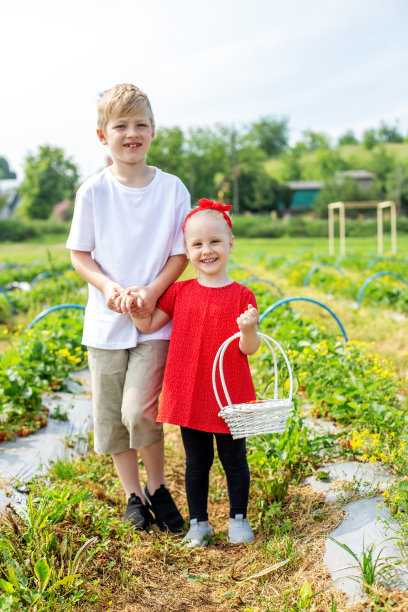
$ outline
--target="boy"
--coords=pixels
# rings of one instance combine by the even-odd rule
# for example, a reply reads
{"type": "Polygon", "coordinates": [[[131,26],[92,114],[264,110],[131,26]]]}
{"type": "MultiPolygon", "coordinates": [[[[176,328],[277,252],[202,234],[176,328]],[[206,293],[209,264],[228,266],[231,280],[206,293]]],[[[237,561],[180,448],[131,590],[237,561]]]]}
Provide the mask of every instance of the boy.
{"type": "Polygon", "coordinates": [[[164,471],[164,449],[162,425],[156,422],[158,398],[161,388],[171,328],[167,326],[152,334],[140,334],[133,324],[131,316],[116,309],[115,300],[119,292],[127,288],[137,292],[141,298],[138,302],[139,315],[148,315],[153,311],[157,299],[182,273],[186,265],[181,226],[190,206],[189,193],[179,178],[147,165],[146,156],[155,133],[153,113],[147,96],[132,84],[122,84],[105,91],[99,99],[97,135],[102,144],[109,147],[113,164],[85,181],[78,191],[70,234],[67,243],[74,268],[88,282],[89,294],[84,323],[83,343],[87,345],[92,382],[95,438],[95,452],[111,455],[127,499],[125,518],[138,529],[147,529],[154,518],[160,528],[179,533],[183,527],[183,520],[165,484],[164,471]],[[142,491],[138,468],[138,453],[142,458],[147,474],[147,484],[142,491]]]}

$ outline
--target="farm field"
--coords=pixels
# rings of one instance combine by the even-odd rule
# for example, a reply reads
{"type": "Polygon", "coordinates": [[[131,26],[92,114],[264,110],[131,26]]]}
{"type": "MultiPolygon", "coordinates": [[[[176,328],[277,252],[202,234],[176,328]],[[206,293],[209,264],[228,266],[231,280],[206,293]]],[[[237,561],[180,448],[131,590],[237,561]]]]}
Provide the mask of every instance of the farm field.
{"type": "MultiPolygon", "coordinates": [[[[383,558],[368,560],[361,579],[367,596],[363,603],[347,607],[346,596],[335,588],[323,562],[325,539],[343,519],[343,504],[328,504],[322,495],[304,484],[305,477],[316,473],[325,460],[380,464],[397,477],[394,484],[383,493],[383,502],[398,523],[397,537],[404,547],[408,537],[408,454],[406,450],[408,394],[408,287],[400,278],[408,280],[408,237],[400,239],[398,256],[376,259],[376,240],[348,239],[348,258],[328,257],[327,239],[288,240],[237,239],[230,269],[231,276],[238,281],[248,281],[257,296],[260,314],[282,297],[303,297],[322,303],[336,314],[348,336],[347,344],[335,319],[315,302],[301,301],[279,307],[264,318],[260,329],[282,343],[294,370],[296,411],[283,434],[248,439],[248,453],[252,478],[249,517],[257,535],[253,545],[233,547],[225,539],[228,501],[223,473],[217,460],[212,469],[209,511],[215,534],[205,550],[190,550],[180,547],[180,538],[157,531],[136,534],[121,523],[125,504],[109,458],[88,454],[71,463],[55,462],[47,479],[36,478],[29,486],[31,494],[28,510],[20,515],[9,513],[3,517],[0,540],[0,610],[78,610],[82,611],[207,610],[285,611],[408,610],[408,593],[382,586],[377,579],[386,578],[388,568],[383,558]],[[337,424],[340,432],[314,435],[305,417],[328,419],[337,424]],[[359,307],[357,302],[362,283],[378,272],[392,272],[395,276],[377,276],[367,287],[359,307]]],[[[66,309],[47,316],[30,330],[26,326],[41,311],[56,304],[85,302],[84,284],[69,267],[69,256],[63,245],[1,245],[0,260],[20,266],[0,269],[0,285],[23,280],[32,284],[29,292],[17,288],[8,292],[10,303],[0,296],[1,379],[0,437],[26,436],[47,423],[48,415],[41,409],[41,392],[58,392],[71,371],[86,365],[86,351],[81,345],[81,312],[66,309]]],[[[167,427],[167,479],[184,515],[188,516],[183,483],[184,458],[177,428],[167,427]]],[[[258,395],[262,396],[273,375],[273,364],[266,348],[250,359],[258,395]]],[[[278,371],[282,395],[288,392],[287,373],[282,363],[278,371]]],[[[354,487],[345,488],[343,502],[359,496],[354,487]]]]}

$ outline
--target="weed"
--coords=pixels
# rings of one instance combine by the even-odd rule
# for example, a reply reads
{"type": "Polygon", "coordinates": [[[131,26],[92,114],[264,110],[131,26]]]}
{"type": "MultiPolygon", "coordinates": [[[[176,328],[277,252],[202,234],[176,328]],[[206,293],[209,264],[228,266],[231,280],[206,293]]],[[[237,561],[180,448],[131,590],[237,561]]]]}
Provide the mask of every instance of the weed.
{"type": "Polygon", "coordinates": [[[390,577],[396,565],[402,563],[402,559],[387,559],[382,557],[383,548],[377,553],[376,549],[377,547],[376,543],[365,546],[363,541],[363,548],[360,558],[351,550],[349,546],[329,536],[332,541],[352,556],[356,563],[355,567],[359,569],[361,573],[361,577],[351,576],[348,577],[352,579],[361,582],[364,589],[367,593],[371,592],[373,586],[379,581],[386,582],[390,580],[390,577]]]}

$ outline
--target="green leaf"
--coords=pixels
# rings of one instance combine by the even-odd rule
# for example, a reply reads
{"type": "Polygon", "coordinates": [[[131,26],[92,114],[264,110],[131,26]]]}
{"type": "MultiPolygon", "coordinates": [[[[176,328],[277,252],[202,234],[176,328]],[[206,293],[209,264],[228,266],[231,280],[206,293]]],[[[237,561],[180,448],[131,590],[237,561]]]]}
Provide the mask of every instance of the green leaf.
{"type": "Polygon", "coordinates": [[[42,558],[35,564],[34,571],[36,576],[38,580],[41,591],[45,589],[49,580],[51,573],[51,571],[46,559],[42,558]]]}
{"type": "Polygon", "coordinates": [[[13,593],[14,592],[14,588],[12,584],[9,582],[5,580],[0,578],[0,584],[1,588],[5,591],[5,593],[9,595],[13,593]]]}

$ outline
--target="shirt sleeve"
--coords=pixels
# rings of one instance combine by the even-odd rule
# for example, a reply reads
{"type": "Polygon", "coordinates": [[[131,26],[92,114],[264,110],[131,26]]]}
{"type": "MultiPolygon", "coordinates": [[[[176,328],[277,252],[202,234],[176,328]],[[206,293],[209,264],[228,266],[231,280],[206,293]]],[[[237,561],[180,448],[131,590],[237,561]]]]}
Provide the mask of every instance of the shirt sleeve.
{"type": "Polygon", "coordinates": [[[88,189],[80,187],[76,196],[74,212],[69,236],[66,245],[67,248],[75,250],[91,252],[95,249],[95,244],[94,219],[93,212],[93,202],[88,189]]]}
{"type": "Polygon", "coordinates": [[[161,295],[156,304],[156,308],[157,307],[171,317],[173,317],[174,306],[175,302],[176,294],[177,290],[175,282],[161,295]]]}
{"type": "Polygon", "coordinates": [[[257,305],[256,298],[253,292],[248,288],[242,285],[241,302],[240,304],[241,314],[245,311],[247,310],[249,303],[257,309],[257,305]]]}
{"type": "Polygon", "coordinates": [[[181,204],[178,208],[176,214],[175,220],[174,237],[170,255],[171,256],[185,253],[184,242],[184,238],[182,230],[182,225],[187,215],[191,209],[191,200],[190,195],[186,188],[183,185],[185,196],[181,204]]]}

